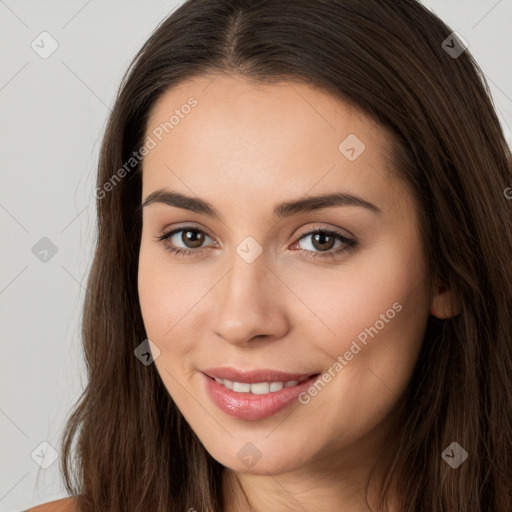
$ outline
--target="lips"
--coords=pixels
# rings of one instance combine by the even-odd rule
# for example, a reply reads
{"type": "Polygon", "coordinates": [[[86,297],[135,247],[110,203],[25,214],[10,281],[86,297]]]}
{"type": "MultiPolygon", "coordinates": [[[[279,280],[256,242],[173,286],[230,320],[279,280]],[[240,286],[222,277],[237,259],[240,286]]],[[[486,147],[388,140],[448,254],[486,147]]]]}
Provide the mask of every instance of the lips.
{"type": "Polygon", "coordinates": [[[304,392],[320,378],[320,373],[291,373],[268,369],[252,370],[243,370],[225,367],[205,369],[201,373],[206,392],[214,404],[227,414],[242,420],[261,420],[269,417],[296,403],[299,395],[304,392]],[[270,383],[274,386],[279,383],[282,385],[275,388],[266,390],[263,383],[270,383]],[[282,386],[283,382],[287,382],[288,386],[282,386]]]}
{"type": "Polygon", "coordinates": [[[275,382],[301,381],[319,373],[318,371],[314,371],[303,373],[292,373],[271,369],[238,369],[230,367],[215,367],[201,370],[204,374],[213,379],[216,378],[226,380],[246,383],[275,382]]]}

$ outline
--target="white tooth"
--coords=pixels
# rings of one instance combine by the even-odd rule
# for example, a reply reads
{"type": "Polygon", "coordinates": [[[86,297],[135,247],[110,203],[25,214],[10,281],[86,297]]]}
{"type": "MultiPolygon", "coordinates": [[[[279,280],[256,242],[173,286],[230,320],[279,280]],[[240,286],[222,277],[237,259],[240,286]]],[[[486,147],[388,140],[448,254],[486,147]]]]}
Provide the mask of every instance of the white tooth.
{"type": "Polygon", "coordinates": [[[279,391],[283,389],[283,382],[272,382],[269,387],[270,391],[270,392],[274,392],[279,391]]]}
{"type": "Polygon", "coordinates": [[[282,382],[276,382],[246,383],[242,383],[225,379],[214,378],[217,382],[227,388],[237,392],[259,394],[267,394],[271,392],[276,392],[286,388],[294,386],[306,379],[288,381],[284,383],[282,382]]]}
{"type": "Polygon", "coordinates": [[[247,383],[245,383],[233,382],[233,391],[238,392],[250,392],[251,384],[247,383]]]}
{"type": "Polygon", "coordinates": [[[261,383],[252,383],[250,387],[251,393],[256,394],[264,394],[269,393],[269,383],[263,382],[261,383]]]}

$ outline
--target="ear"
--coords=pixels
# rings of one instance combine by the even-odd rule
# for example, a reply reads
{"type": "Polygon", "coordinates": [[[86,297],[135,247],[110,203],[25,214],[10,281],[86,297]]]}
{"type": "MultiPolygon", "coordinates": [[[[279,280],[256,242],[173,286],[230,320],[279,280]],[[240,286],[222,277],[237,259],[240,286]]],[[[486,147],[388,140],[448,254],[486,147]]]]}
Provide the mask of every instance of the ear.
{"type": "Polygon", "coordinates": [[[431,314],[435,317],[441,319],[446,319],[459,315],[462,309],[462,304],[452,289],[437,276],[433,285],[434,290],[431,302],[431,314]]]}

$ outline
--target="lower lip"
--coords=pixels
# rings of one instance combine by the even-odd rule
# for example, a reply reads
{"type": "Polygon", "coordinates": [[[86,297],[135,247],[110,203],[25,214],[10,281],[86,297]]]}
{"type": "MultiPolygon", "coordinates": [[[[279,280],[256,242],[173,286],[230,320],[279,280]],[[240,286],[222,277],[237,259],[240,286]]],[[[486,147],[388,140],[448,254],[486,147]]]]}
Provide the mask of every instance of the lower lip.
{"type": "Polygon", "coordinates": [[[202,374],[205,380],[206,390],[213,402],[223,411],[229,415],[246,420],[260,420],[271,416],[281,411],[293,403],[301,393],[307,390],[321,375],[316,375],[309,378],[295,386],[284,388],[282,390],[265,394],[241,393],[233,391],[225,387],[206,375],[202,374]]]}

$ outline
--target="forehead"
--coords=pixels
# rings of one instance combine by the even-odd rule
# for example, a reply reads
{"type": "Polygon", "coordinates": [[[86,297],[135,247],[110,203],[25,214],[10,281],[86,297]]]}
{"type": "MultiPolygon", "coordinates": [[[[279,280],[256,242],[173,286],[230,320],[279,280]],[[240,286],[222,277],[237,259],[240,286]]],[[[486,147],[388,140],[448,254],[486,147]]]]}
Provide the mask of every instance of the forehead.
{"type": "Polygon", "coordinates": [[[189,80],[166,91],[151,110],[145,134],[155,140],[155,147],[143,159],[143,197],[158,188],[177,188],[208,197],[208,190],[225,189],[228,196],[236,190],[238,195],[248,190],[269,198],[273,192],[282,199],[283,187],[291,198],[311,193],[324,193],[331,188],[350,188],[353,193],[369,196],[391,205],[403,191],[401,183],[389,172],[389,136],[385,129],[358,110],[325,91],[307,84],[285,81],[273,84],[260,83],[243,77],[222,75],[210,75],[189,80]]]}
{"type": "Polygon", "coordinates": [[[148,130],[168,121],[174,112],[180,116],[173,121],[172,135],[178,135],[183,129],[177,130],[179,124],[189,116],[204,123],[203,132],[207,129],[212,120],[216,120],[215,132],[221,134],[224,128],[228,129],[235,124],[237,128],[245,128],[250,134],[258,135],[258,139],[265,136],[293,135],[304,131],[322,133],[329,131],[341,134],[348,129],[358,132],[361,137],[371,136],[375,143],[385,144],[383,129],[379,128],[375,122],[359,110],[324,90],[308,84],[286,81],[270,84],[235,75],[208,75],[188,80],[167,90],[162,95],[152,108],[147,126],[148,130]],[[193,100],[197,103],[192,109],[186,106],[193,100]],[[286,134],[282,134],[282,128],[287,128],[286,134]]]}

